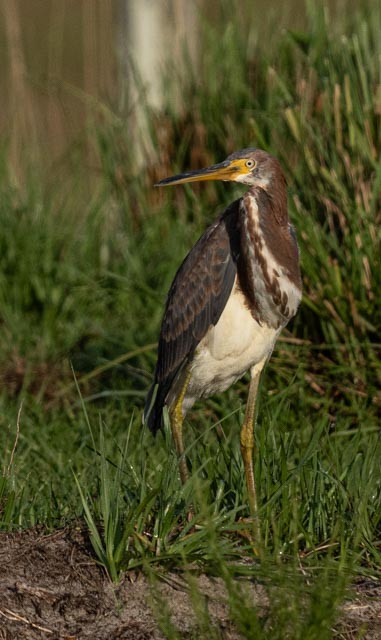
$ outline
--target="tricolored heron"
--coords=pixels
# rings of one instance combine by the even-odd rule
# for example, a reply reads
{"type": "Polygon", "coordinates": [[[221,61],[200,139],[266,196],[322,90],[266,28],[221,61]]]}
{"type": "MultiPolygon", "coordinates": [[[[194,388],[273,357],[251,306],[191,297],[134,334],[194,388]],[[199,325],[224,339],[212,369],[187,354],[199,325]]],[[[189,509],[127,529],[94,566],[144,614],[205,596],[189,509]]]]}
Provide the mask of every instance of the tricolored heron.
{"type": "Polygon", "coordinates": [[[286,181],[278,160],[263,150],[247,148],[231,154],[224,162],[206,168],[173,176],[160,181],[157,186],[176,185],[195,181],[218,180],[239,182],[249,186],[249,191],[229,205],[216,221],[212,223],[191,250],[179,268],[169,291],[160,334],[154,381],[146,399],[145,418],[152,432],[156,433],[162,424],[164,406],[168,407],[174,442],[178,457],[181,480],[184,484],[189,476],[184,453],[182,429],[184,416],[196,400],[225,390],[250,369],[251,378],[245,415],[240,436],[241,451],[244,465],[251,515],[255,517],[257,509],[253,464],[255,407],[260,375],[271,354],[281,330],[296,313],[302,293],[298,248],[295,233],[288,218],[286,181]]]}

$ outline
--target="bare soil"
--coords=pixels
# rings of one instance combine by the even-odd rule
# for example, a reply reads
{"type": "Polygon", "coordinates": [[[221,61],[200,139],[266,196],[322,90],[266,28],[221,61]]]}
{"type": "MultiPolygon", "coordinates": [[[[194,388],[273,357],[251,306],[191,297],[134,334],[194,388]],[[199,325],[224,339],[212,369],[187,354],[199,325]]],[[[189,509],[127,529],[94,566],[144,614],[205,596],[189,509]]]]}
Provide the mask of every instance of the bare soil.
{"type": "MultiPolygon", "coordinates": [[[[55,640],[117,640],[158,640],[166,637],[164,628],[159,626],[160,608],[152,596],[152,588],[143,574],[127,574],[119,585],[113,585],[103,570],[96,563],[85,534],[79,529],[67,528],[47,535],[43,530],[34,529],[10,534],[0,533],[0,640],[48,639],[55,640]]],[[[360,637],[367,640],[381,639],[381,584],[370,580],[363,580],[354,585],[354,597],[344,605],[340,621],[334,634],[337,639],[348,640],[360,637]]],[[[165,573],[162,580],[155,585],[171,612],[171,619],[183,639],[197,637],[197,622],[186,582],[180,574],[165,573]]],[[[204,594],[210,618],[223,639],[233,640],[241,637],[230,620],[223,582],[217,578],[198,576],[198,589],[204,594]]],[[[250,589],[254,601],[265,616],[268,604],[264,587],[251,584],[250,589]]]]}

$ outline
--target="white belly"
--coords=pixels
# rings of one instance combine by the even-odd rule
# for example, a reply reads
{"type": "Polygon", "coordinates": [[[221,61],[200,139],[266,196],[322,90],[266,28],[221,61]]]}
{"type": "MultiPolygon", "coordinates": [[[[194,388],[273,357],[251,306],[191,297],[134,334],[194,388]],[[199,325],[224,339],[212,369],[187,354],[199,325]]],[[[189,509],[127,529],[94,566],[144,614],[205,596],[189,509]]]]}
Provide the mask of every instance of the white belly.
{"type": "Polygon", "coordinates": [[[243,294],[235,287],[216,326],[212,326],[198,346],[191,368],[191,376],[183,406],[184,412],[191,407],[196,399],[209,396],[215,393],[224,391],[252,367],[270,356],[281,329],[275,329],[266,325],[260,325],[255,321],[245,303],[243,294]]]}

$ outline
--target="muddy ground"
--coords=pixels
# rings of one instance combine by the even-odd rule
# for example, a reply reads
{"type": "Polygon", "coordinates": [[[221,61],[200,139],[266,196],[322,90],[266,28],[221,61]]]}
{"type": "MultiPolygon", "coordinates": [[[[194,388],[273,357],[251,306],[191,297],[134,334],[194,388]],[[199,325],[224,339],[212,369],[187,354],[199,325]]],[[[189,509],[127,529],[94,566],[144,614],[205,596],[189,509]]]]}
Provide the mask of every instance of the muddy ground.
{"type": "MultiPolygon", "coordinates": [[[[150,584],[142,574],[126,576],[118,586],[111,584],[105,572],[96,564],[86,537],[80,529],[63,529],[48,535],[41,530],[32,530],[11,534],[0,533],[0,640],[46,639],[57,640],[117,640],[145,640],[166,638],[157,623],[158,609],[153,603],[150,584]]],[[[359,630],[364,630],[363,639],[376,640],[381,639],[381,584],[370,580],[361,580],[354,585],[355,595],[343,606],[341,618],[334,635],[339,639],[351,640],[358,637],[359,630]]],[[[173,621],[183,638],[197,637],[197,624],[184,578],[179,574],[167,573],[156,587],[169,604],[173,621]]],[[[241,638],[230,620],[222,580],[201,576],[197,578],[200,591],[205,595],[210,617],[223,639],[230,640],[241,638]]],[[[265,590],[260,585],[250,585],[253,599],[266,617],[267,601],[265,590]]]]}

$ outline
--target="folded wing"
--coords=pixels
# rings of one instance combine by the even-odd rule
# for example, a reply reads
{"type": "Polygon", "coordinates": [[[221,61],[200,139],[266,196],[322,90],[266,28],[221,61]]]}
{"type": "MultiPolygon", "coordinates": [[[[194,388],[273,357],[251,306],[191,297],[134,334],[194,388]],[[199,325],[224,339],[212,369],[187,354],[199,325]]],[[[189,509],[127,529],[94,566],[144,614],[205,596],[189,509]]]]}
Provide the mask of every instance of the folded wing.
{"type": "Polygon", "coordinates": [[[153,384],[147,396],[144,419],[155,434],[162,424],[162,410],[174,384],[192,357],[198,345],[211,325],[216,325],[224,309],[231,292],[236,275],[236,261],[238,256],[239,244],[236,220],[238,213],[238,201],[235,201],[224,213],[221,218],[211,225],[191,250],[180,267],[169,291],[159,339],[158,357],[153,384]]]}

